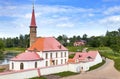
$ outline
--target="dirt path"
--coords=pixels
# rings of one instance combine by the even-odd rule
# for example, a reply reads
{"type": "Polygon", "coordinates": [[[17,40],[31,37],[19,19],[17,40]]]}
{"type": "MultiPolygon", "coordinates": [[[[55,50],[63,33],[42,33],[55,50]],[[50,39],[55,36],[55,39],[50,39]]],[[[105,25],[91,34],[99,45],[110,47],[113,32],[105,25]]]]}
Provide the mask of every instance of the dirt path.
{"type": "Polygon", "coordinates": [[[120,79],[120,72],[117,71],[114,67],[114,62],[112,60],[108,59],[106,59],[106,63],[104,65],[97,69],[92,71],[87,72],[77,75],[66,77],[60,79],[120,79]]]}

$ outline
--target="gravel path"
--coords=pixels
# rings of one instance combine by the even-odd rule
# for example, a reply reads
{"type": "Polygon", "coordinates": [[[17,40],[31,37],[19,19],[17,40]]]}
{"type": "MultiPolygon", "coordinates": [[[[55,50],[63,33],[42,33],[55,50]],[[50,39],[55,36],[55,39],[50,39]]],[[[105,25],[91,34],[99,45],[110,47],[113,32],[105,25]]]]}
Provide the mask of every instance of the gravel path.
{"type": "Polygon", "coordinates": [[[106,63],[104,65],[97,69],[92,71],[82,73],[82,74],[72,76],[60,78],[63,79],[120,79],[120,72],[117,71],[114,67],[114,62],[112,60],[108,59],[106,59],[106,63]]]}

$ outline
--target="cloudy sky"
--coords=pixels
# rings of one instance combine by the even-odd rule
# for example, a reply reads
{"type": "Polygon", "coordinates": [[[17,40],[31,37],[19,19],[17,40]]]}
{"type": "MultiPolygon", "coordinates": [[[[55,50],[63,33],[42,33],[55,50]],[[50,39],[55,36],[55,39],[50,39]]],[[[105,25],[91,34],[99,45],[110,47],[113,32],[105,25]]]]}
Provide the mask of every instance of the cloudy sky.
{"type": "MultiPolygon", "coordinates": [[[[108,31],[117,30],[119,27],[120,29],[120,0],[34,0],[35,2],[36,24],[37,22],[37,36],[41,36],[44,37],[49,36],[53,36],[58,37],[56,36],[64,34],[70,37],[74,35],[78,35],[83,36],[81,35],[86,34],[89,36],[93,36],[104,35],[108,29],[108,31]]],[[[31,17],[32,10],[32,6],[33,0],[0,0],[0,37],[15,37],[20,35],[21,34],[29,34],[29,28],[31,17]]]]}

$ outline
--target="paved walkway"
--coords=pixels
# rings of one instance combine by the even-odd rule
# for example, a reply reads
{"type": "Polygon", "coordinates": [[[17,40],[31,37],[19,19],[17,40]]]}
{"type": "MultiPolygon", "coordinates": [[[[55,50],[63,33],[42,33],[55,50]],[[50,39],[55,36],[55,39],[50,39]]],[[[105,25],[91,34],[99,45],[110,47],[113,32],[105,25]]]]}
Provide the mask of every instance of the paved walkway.
{"type": "Polygon", "coordinates": [[[106,63],[104,65],[97,69],[92,71],[87,72],[77,75],[66,77],[60,78],[63,79],[120,79],[120,72],[117,71],[114,67],[114,62],[112,60],[108,59],[106,59],[106,63]]]}

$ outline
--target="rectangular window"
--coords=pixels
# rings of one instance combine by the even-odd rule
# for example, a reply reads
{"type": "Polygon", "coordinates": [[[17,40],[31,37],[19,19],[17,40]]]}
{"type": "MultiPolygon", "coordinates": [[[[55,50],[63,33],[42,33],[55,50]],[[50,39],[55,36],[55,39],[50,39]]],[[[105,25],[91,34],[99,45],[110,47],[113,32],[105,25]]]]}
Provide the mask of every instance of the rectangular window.
{"type": "Polygon", "coordinates": [[[56,53],[56,59],[58,56],[56,51],[56,53]]]}
{"type": "Polygon", "coordinates": [[[48,66],[48,61],[46,61],[46,66],[48,66]]]}
{"type": "Polygon", "coordinates": [[[66,64],[66,60],[65,58],[65,62],[66,64]]]}
{"type": "Polygon", "coordinates": [[[61,51],[61,57],[63,57],[63,53],[61,51]]]}
{"type": "Polygon", "coordinates": [[[66,56],[66,51],[65,53],[65,58],[66,56]]]}
{"type": "Polygon", "coordinates": [[[12,69],[14,69],[14,63],[12,61],[12,69]]]}
{"type": "Polygon", "coordinates": [[[63,64],[63,59],[61,59],[61,64],[63,64]]]}
{"type": "Polygon", "coordinates": [[[56,65],[58,65],[58,60],[56,60],[56,65]]]}
{"type": "Polygon", "coordinates": [[[46,53],[46,60],[48,57],[48,53],[46,53]]]}
{"type": "Polygon", "coordinates": [[[52,58],[52,53],[50,53],[50,58],[52,58]]]}

